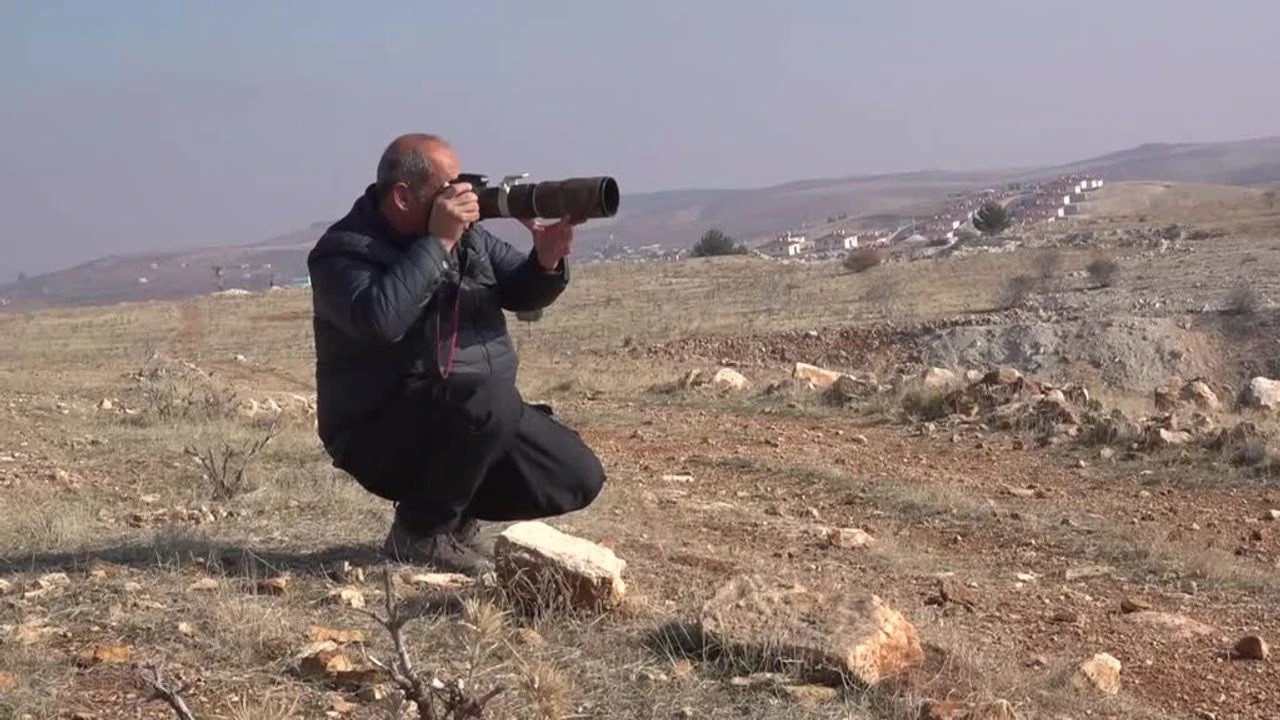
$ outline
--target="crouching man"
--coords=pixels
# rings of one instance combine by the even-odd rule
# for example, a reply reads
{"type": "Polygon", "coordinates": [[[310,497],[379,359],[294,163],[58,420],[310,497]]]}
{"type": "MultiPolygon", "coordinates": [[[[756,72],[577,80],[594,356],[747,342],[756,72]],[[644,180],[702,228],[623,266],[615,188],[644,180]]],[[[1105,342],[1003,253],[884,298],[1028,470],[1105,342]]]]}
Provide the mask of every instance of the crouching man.
{"type": "Polygon", "coordinates": [[[440,571],[479,575],[492,567],[478,540],[477,521],[510,521],[551,517],[584,508],[596,498],[606,478],[601,462],[575,431],[559,423],[547,409],[525,403],[516,388],[517,358],[503,311],[532,311],[551,305],[568,285],[567,262],[575,224],[567,219],[546,227],[527,220],[534,248],[526,254],[474,224],[479,218],[478,197],[467,184],[451,183],[461,170],[458,157],[447,142],[432,135],[412,134],[395,139],[381,157],[375,178],[347,215],[328,228],[308,255],[312,288],[319,436],[335,466],[353,476],[367,491],[395,503],[394,520],[382,550],[396,561],[427,564],[440,571]]]}

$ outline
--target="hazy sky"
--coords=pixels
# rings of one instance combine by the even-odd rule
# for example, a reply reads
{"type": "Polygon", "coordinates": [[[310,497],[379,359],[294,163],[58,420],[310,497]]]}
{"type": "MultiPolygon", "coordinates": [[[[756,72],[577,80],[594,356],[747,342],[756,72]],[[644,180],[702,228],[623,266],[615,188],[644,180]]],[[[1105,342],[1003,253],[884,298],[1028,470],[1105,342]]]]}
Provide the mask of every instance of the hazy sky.
{"type": "Polygon", "coordinates": [[[315,0],[234,2],[9,0],[0,4],[0,279],[52,269],[115,252],[253,241],[341,215],[373,176],[377,156],[391,136],[411,130],[439,131],[454,141],[468,170],[497,176],[514,169],[545,179],[581,174],[613,174],[625,192],[697,186],[753,186],[817,176],[1067,161],[1151,141],[1210,141],[1279,134],[1280,3],[1275,0],[1071,0],[900,0],[896,2],[715,0],[621,2],[393,0],[364,4],[315,0]]]}

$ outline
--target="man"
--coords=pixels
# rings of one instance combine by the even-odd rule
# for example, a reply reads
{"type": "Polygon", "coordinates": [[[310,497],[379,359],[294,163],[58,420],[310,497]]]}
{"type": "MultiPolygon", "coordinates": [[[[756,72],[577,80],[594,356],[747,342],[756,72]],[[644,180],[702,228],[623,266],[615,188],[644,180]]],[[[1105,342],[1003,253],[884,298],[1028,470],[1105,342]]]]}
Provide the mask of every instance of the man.
{"type": "Polygon", "coordinates": [[[566,218],[550,226],[522,220],[532,235],[533,249],[525,254],[474,224],[479,218],[478,196],[468,184],[453,182],[462,167],[450,144],[433,135],[411,134],[394,139],[380,159],[375,180],[355,202],[350,212],[326,230],[307,257],[313,295],[319,435],[335,466],[351,474],[366,490],[395,503],[395,517],[382,550],[398,561],[429,564],[442,571],[478,575],[492,569],[477,534],[477,520],[500,521],[543,518],[581,509],[595,500],[606,478],[601,463],[578,434],[553,418],[548,408],[526,404],[515,387],[518,362],[503,312],[537,310],[552,304],[568,285],[567,261],[576,222],[566,218]]]}

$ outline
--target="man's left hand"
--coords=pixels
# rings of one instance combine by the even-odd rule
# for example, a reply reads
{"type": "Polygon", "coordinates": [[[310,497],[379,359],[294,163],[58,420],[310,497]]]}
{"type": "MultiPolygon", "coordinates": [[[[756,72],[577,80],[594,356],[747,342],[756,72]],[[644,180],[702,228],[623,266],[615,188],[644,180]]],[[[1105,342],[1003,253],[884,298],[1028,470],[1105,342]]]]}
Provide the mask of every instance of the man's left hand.
{"type": "Polygon", "coordinates": [[[520,219],[521,223],[531,231],[536,258],[540,266],[548,272],[554,271],[570,252],[575,225],[581,224],[582,220],[576,220],[566,217],[550,225],[541,226],[531,219],[520,219]]]}

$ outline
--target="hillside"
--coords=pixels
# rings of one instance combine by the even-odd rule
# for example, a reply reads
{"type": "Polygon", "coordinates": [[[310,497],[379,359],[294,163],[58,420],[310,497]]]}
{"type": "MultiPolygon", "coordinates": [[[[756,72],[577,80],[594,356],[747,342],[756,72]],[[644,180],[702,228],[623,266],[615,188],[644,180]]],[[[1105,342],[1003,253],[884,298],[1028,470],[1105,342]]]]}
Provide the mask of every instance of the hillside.
{"type": "MultiPolygon", "coordinates": [[[[763,188],[725,189],[689,189],[625,195],[617,217],[593,221],[582,228],[576,254],[586,260],[610,246],[681,248],[691,246],[705,229],[716,226],[743,240],[758,241],[781,231],[822,223],[829,217],[848,214],[850,227],[858,227],[860,218],[875,225],[894,224],[898,214],[926,212],[944,202],[949,193],[972,191],[1010,181],[1026,182],[1074,173],[1091,173],[1113,181],[1146,180],[1237,185],[1269,185],[1280,182],[1280,137],[1231,142],[1202,144],[1150,144],[1057,167],[960,172],[935,171],[797,181],[763,188]]],[[[0,287],[9,309],[108,304],[122,301],[175,299],[209,293],[219,288],[212,267],[222,266],[224,287],[260,290],[305,275],[304,254],[328,222],[319,221],[304,229],[251,244],[168,253],[112,256],[0,287]]],[[[494,229],[517,244],[524,244],[524,231],[511,221],[493,222],[494,229]]]]}

